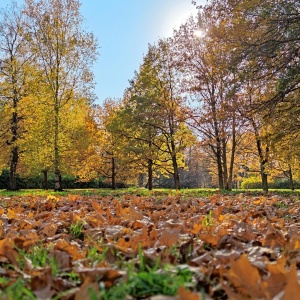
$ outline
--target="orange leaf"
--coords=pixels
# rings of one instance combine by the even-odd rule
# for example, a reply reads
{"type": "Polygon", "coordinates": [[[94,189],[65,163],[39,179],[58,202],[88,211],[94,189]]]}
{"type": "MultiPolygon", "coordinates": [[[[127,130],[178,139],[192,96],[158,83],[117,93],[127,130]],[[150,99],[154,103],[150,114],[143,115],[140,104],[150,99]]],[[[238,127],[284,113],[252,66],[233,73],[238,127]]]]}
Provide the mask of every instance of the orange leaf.
{"type": "Polygon", "coordinates": [[[191,229],[191,233],[196,234],[198,234],[200,231],[202,227],[202,225],[201,224],[197,224],[195,223],[192,230],[191,229]]]}
{"type": "Polygon", "coordinates": [[[192,292],[184,288],[185,287],[180,287],[178,290],[179,299],[182,300],[200,300],[199,295],[192,292]]]}
{"type": "Polygon", "coordinates": [[[20,257],[19,253],[14,249],[15,247],[15,246],[11,239],[7,238],[0,240],[0,255],[4,256],[10,260],[12,264],[17,265],[19,265],[20,257]]]}
{"type": "Polygon", "coordinates": [[[134,221],[132,225],[132,228],[136,230],[136,229],[140,229],[144,227],[144,224],[142,222],[138,221],[134,221]]]}
{"type": "Polygon", "coordinates": [[[97,201],[93,201],[92,203],[92,207],[93,207],[95,211],[101,214],[105,213],[104,212],[103,206],[97,203],[97,201]]]}
{"type": "Polygon", "coordinates": [[[34,213],[33,212],[29,212],[27,216],[28,219],[32,219],[34,217],[34,213]]]}
{"type": "Polygon", "coordinates": [[[280,257],[276,262],[268,264],[266,267],[270,274],[266,281],[268,286],[268,290],[270,291],[272,298],[276,296],[283,288],[286,285],[287,281],[287,276],[288,272],[286,268],[285,267],[287,259],[284,257],[280,257]]]}

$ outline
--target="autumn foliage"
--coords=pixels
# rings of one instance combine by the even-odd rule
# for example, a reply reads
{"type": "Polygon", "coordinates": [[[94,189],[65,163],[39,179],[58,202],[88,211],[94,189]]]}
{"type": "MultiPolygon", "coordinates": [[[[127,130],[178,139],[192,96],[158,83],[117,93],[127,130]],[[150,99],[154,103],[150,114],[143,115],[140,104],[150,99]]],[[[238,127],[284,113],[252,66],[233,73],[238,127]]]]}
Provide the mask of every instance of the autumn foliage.
{"type": "MultiPolygon", "coordinates": [[[[99,295],[129,281],[130,266],[142,273],[156,266],[156,274],[164,273],[165,266],[187,270],[192,276],[192,281],[178,287],[173,299],[218,299],[296,299],[300,292],[298,280],[300,234],[298,233],[299,211],[299,201],[296,196],[287,198],[275,195],[253,197],[243,194],[231,196],[218,194],[197,198],[180,194],[173,196],[160,195],[157,191],[153,196],[138,196],[123,194],[120,198],[113,196],[82,196],[78,195],[58,196],[34,196],[2,198],[0,206],[0,283],[2,299],[17,299],[7,296],[14,287],[21,283],[24,293],[20,299],[94,299],[90,295],[99,295]]],[[[132,294],[133,299],[148,298],[158,293],[132,294]]]]}

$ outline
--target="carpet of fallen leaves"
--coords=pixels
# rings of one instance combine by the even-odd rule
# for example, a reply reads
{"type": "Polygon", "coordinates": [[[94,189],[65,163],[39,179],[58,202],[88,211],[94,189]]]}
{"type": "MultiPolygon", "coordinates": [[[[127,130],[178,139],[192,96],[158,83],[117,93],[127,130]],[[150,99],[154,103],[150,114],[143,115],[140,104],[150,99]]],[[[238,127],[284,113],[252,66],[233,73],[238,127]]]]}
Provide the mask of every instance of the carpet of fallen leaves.
{"type": "Polygon", "coordinates": [[[4,290],[22,277],[27,288],[39,299],[50,299],[66,291],[59,299],[88,299],[88,287],[97,290],[104,286],[108,289],[126,277],[126,273],[117,262],[136,260],[141,249],[149,264],[154,263],[160,258],[160,264],[184,265],[193,272],[195,285],[191,288],[179,288],[176,297],[150,297],[146,299],[260,299],[299,299],[300,291],[299,279],[300,259],[300,202],[297,196],[282,197],[277,195],[261,196],[216,194],[208,197],[160,196],[151,196],[147,197],[127,195],[118,198],[113,196],[81,196],[77,195],[38,197],[33,196],[0,198],[0,280],[0,290],[4,290]],[[54,276],[50,265],[35,268],[29,256],[22,260],[22,253],[29,253],[36,245],[43,246],[55,260],[59,271],[54,276]],[[100,261],[92,261],[88,253],[92,248],[99,255],[106,251],[104,259],[100,261]],[[63,276],[67,272],[78,275],[79,280],[75,282],[63,276]],[[77,237],[69,231],[73,224],[82,230],[77,237]]]}

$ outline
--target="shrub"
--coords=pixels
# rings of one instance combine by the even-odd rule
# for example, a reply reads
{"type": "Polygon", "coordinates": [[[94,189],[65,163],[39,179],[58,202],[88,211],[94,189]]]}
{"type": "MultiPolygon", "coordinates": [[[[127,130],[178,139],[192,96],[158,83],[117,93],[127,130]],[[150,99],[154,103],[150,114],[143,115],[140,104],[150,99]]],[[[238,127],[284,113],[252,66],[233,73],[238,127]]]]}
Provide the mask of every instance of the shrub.
{"type": "MultiPolygon", "coordinates": [[[[260,177],[250,176],[252,177],[245,178],[241,184],[241,188],[244,189],[261,189],[262,187],[261,179],[260,177]]],[[[291,188],[289,180],[285,179],[278,179],[276,180],[268,180],[268,184],[269,188],[274,189],[289,189],[291,188]]],[[[294,182],[294,187],[299,189],[300,185],[298,182],[294,182]]]]}

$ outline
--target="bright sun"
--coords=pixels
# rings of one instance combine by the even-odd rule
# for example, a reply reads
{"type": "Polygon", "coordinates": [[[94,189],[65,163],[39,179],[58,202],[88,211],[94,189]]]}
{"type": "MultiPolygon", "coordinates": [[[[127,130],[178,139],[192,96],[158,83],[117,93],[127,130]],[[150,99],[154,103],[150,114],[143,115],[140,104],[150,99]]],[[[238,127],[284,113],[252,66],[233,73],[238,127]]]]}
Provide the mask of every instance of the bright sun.
{"type": "Polygon", "coordinates": [[[204,37],[205,33],[205,31],[200,29],[194,31],[194,35],[199,38],[200,38],[204,37]]]}

